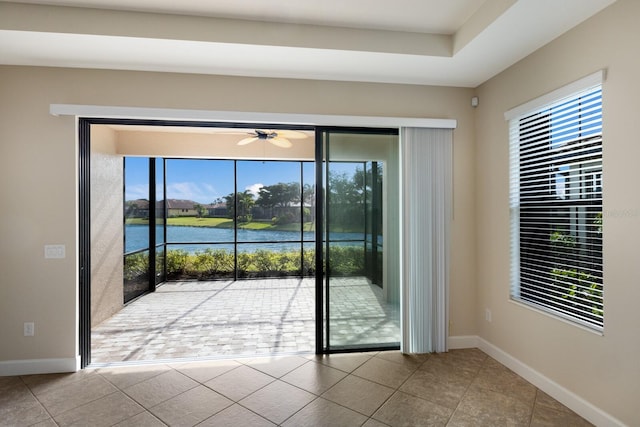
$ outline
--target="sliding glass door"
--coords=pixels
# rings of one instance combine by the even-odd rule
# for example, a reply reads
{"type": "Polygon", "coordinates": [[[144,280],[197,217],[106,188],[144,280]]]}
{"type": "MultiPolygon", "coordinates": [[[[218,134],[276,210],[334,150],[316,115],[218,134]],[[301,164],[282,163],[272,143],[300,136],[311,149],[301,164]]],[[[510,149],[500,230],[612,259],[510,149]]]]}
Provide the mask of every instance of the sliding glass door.
{"type": "Polygon", "coordinates": [[[317,165],[321,168],[318,178],[322,186],[321,198],[323,229],[316,238],[322,242],[322,258],[324,274],[317,276],[319,304],[323,316],[322,329],[322,351],[399,347],[400,338],[399,281],[400,268],[399,249],[399,193],[398,136],[396,130],[324,129],[318,133],[317,165]]]}
{"type": "Polygon", "coordinates": [[[152,159],[132,157],[124,159],[124,171],[125,193],[124,214],[124,277],[123,290],[124,304],[151,290],[151,278],[153,271],[150,267],[154,258],[152,231],[149,226],[149,219],[153,214],[153,202],[150,196],[152,186],[149,185],[152,172],[152,159]],[[127,190],[132,191],[132,182],[141,182],[135,189],[136,193],[127,194],[127,190]]]}

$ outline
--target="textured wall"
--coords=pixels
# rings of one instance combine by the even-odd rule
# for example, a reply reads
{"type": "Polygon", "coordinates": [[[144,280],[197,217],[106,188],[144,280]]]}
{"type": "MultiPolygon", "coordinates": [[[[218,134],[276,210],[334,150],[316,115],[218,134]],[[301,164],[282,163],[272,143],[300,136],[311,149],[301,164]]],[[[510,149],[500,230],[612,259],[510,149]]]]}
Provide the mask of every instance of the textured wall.
{"type": "Polygon", "coordinates": [[[91,325],[95,326],[119,311],[123,305],[123,158],[115,154],[116,150],[115,132],[100,126],[92,126],[91,137],[91,279],[91,325]]]}

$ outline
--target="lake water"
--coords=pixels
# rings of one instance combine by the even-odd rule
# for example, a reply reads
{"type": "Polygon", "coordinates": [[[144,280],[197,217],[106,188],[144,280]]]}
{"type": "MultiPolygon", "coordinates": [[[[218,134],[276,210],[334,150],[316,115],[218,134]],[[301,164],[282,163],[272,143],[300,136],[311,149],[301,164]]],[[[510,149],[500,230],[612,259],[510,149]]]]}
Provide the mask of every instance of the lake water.
{"type": "MultiPolygon", "coordinates": [[[[178,245],[169,245],[168,249],[182,249],[189,252],[202,251],[208,248],[233,250],[234,233],[232,229],[203,227],[167,226],[167,243],[186,243],[178,245]],[[227,244],[203,245],[198,242],[227,242],[227,244]]],[[[300,232],[285,231],[245,230],[241,229],[237,232],[239,251],[253,252],[259,249],[263,249],[281,251],[300,250],[300,232]],[[285,243],[267,243],[276,241],[285,243]]],[[[130,252],[148,247],[148,227],[144,225],[125,225],[126,240],[125,253],[130,252]]],[[[331,241],[363,240],[363,233],[331,233],[331,241]]],[[[305,231],[302,236],[306,246],[311,249],[314,245],[315,232],[305,231]]],[[[162,232],[162,227],[157,227],[158,243],[162,242],[160,237],[162,232]]]]}

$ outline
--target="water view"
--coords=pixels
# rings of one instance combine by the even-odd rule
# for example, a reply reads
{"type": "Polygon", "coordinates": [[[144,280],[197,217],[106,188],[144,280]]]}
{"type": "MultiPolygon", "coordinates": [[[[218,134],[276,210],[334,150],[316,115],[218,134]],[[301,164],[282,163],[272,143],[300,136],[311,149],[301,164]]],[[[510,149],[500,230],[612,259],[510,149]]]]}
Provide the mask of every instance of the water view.
{"type": "MultiPolygon", "coordinates": [[[[208,248],[233,250],[234,230],[227,228],[179,226],[167,226],[167,243],[172,244],[170,248],[175,249],[181,249],[191,253],[204,250],[208,248]],[[197,243],[219,243],[214,245],[202,244],[197,243]],[[172,245],[176,243],[185,243],[183,244],[172,245]]],[[[237,229],[237,239],[244,252],[254,252],[260,249],[280,251],[300,250],[301,232],[295,231],[249,230],[237,229]]],[[[144,225],[125,225],[126,240],[125,245],[125,253],[148,248],[148,227],[144,225]]],[[[357,241],[362,242],[365,236],[361,233],[331,233],[330,237],[332,241],[357,241]]],[[[302,240],[307,244],[312,244],[315,239],[315,231],[303,231],[302,240]]],[[[158,242],[162,242],[161,235],[163,227],[158,227],[158,242]]]]}

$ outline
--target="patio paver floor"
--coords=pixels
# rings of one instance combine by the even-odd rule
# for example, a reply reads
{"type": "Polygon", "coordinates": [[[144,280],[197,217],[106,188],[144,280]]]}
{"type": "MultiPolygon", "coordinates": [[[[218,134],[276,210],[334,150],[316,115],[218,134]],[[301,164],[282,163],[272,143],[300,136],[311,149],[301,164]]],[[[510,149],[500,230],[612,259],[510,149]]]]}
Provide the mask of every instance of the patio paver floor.
{"type": "MultiPolygon", "coordinates": [[[[195,282],[173,282],[162,284],[156,292],[145,295],[124,307],[121,311],[92,329],[92,364],[171,359],[269,355],[315,351],[315,278],[279,278],[258,280],[195,282]]],[[[340,345],[367,342],[390,342],[399,340],[399,322],[398,309],[385,302],[380,288],[370,284],[363,278],[339,278],[332,281],[331,294],[332,306],[331,329],[332,345],[340,345]]]]}

